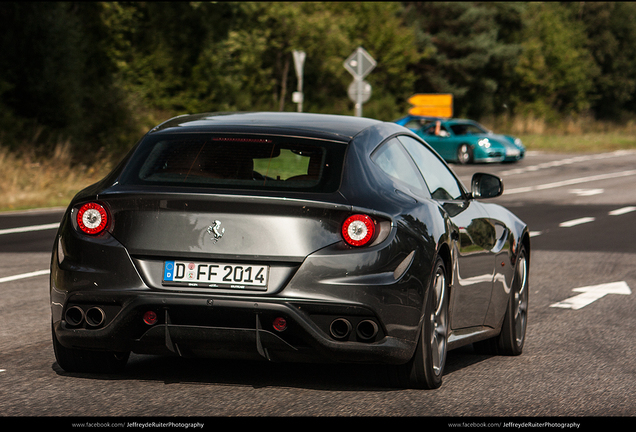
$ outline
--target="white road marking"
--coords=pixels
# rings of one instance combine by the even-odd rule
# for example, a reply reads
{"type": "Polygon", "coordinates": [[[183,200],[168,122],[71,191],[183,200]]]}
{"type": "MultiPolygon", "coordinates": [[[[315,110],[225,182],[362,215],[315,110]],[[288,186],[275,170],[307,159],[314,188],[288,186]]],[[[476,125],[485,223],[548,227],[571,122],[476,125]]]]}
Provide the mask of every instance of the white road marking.
{"type": "Polygon", "coordinates": [[[583,293],[560,302],[550,305],[550,307],[554,307],[577,310],[584,307],[608,294],[631,295],[631,290],[625,281],[610,283],[572,289],[575,292],[579,292],[583,293]]]}
{"type": "Polygon", "coordinates": [[[0,235],[7,234],[19,233],[37,231],[55,229],[59,228],[59,223],[51,223],[53,224],[48,224],[32,226],[20,227],[0,230],[0,235]]]}
{"type": "Polygon", "coordinates": [[[580,196],[591,196],[601,194],[604,192],[604,189],[572,189],[568,191],[571,193],[580,196]]]}
{"type": "Polygon", "coordinates": [[[598,175],[572,179],[540,185],[517,188],[504,191],[504,195],[516,194],[537,191],[551,189],[566,186],[583,183],[610,179],[623,177],[636,175],[636,170],[628,170],[619,172],[603,174],[598,175]]]}
{"type": "Polygon", "coordinates": [[[632,206],[627,206],[629,207],[626,207],[614,210],[609,212],[609,215],[615,216],[617,215],[621,215],[632,212],[636,211],[636,207],[632,206]]]}
{"type": "Polygon", "coordinates": [[[614,157],[621,157],[629,154],[633,154],[633,151],[629,150],[619,150],[614,152],[591,155],[585,155],[568,158],[560,160],[552,161],[530,166],[508,170],[501,172],[502,176],[521,174],[528,172],[535,172],[544,169],[558,167],[575,163],[606,159],[614,157]]]}
{"type": "Polygon", "coordinates": [[[581,218],[568,221],[560,223],[558,227],[571,227],[595,221],[595,217],[583,217],[585,218],[581,218]]]}
{"type": "Polygon", "coordinates": [[[33,277],[50,274],[50,269],[45,269],[47,270],[43,270],[27,273],[11,276],[0,278],[0,283],[2,283],[23,279],[33,277]]]}
{"type": "MultiPolygon", "coordinates": [[[[594,217],[585,217],[560,223],[558,227],[562,227],[566,228],[576,226],[581,224],[588,223],[592,222],[596,220],[594,217]]],[[[636,206],[629,206],[610,211],[607,215],[615,216],[627,214],[636,211],[636,206]]],[[[536,237],[543,234],[543,231],[529,231],[530,237],[536,237]]]]}

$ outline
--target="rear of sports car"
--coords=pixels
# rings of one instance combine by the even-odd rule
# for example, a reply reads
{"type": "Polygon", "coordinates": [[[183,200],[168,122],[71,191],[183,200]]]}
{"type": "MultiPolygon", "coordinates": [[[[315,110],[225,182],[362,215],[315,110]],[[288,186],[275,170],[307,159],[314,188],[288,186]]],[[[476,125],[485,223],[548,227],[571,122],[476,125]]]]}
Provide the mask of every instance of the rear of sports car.
{"type": "Polygon", "coordinates": [[[66,370],[112,370],[124,366],[128,352],[169,355],[304,361],[349,361],[404,363],[413,353],[420,311],[412,292],[421,291],[420,282],[404,277],[414,258],[395,238],[395,228],[389,215],[370,208],[354,208],[339,190],[348,149],[347,140],[260,133],[173,133],[169,131],[147,135],[124,164],[109,177],[79,193],[71,202],[60,227],[52,256],[51,293],[53,336],[58,363],[66,370]]]}

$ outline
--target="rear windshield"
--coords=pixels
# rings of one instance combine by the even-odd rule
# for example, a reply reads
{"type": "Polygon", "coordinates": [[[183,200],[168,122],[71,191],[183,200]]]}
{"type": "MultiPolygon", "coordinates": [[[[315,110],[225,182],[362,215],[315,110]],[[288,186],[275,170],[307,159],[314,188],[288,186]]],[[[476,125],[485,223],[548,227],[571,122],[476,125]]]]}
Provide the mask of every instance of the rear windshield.
{"type": "Polygon", "coordinates": [[[276,190],[299,190],[319,192],[333,192],[338,189],[346,145],[327,141],[279,137],[198,136],[189,135],[147,137],[141,144],[122,174],[121,184],[164,185],[276,190]]]}

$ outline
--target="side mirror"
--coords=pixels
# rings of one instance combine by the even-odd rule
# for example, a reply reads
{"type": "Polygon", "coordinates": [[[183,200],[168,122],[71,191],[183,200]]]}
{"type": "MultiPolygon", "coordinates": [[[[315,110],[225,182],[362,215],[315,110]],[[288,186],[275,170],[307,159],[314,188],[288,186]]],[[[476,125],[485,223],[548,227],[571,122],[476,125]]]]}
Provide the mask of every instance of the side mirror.
{"type": "Polygon", "coordinates": [[[504,188],[502,180],[498,177],[490,174],[482,173],[475,173],[472,178],[471,185],[472,198],[492,198],[500,196],[503,194],[504,188]]]}

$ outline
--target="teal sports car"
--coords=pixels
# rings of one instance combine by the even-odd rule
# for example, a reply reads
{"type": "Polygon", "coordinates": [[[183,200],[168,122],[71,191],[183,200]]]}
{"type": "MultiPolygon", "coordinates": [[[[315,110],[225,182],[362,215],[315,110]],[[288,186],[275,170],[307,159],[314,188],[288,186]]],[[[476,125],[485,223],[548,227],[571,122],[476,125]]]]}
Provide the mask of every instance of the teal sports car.
{"type": "Polygon", "coordinates": [[[448,119],[408,115],[394,122],[410,129],[422,138],[438,152],[440,156],[448,162],[455,162],[461,164],[495,162],[517,162],[525,156],[525,148],[520,139],[506,135],[495,134],[477,122],[466,119],[448,119]]]}

